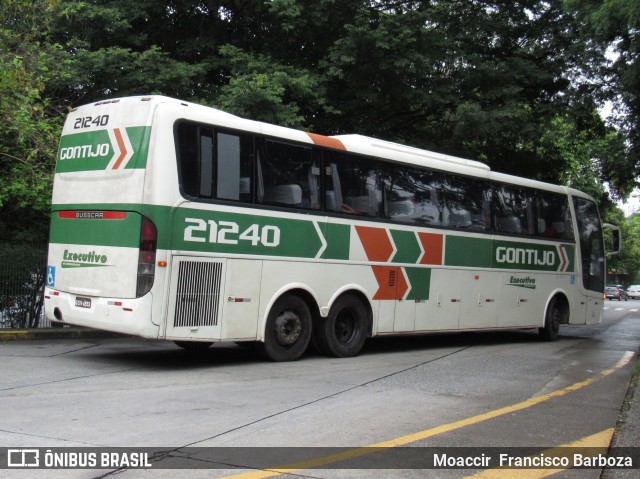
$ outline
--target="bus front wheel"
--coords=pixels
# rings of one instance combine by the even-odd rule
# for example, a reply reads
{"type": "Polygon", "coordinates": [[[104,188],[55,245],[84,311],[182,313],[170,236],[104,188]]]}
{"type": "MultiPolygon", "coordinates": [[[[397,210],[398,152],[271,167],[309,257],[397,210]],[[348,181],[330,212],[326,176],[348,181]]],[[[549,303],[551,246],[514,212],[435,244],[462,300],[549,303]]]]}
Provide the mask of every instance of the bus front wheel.
{"type": "Polygon", "coordinates": [[[558,297],[554,297],[551,301],[547,309],[545,316],[545,322],[544,327],[538,329],[541,337],[541,338],[547,341],[555,341],[558,337],[560,325],[564,321],[567,310],[563,305],[562,301],[558,301],[558,297]]]}
{"type": "Polygon", "coordinates": [[[272,361],[292,361],[298,359],[306,350],[310,341],[312,325],[311,313],[305,301],[299,297],[291,294],[287,294],[278,299],[274,304],[269,313],[266,324],[264,342],[259,344],[259,349],[263,356],[272,361]]]}
{"type": "Polygon", "coordinates": [[[328,317],[324,319],[318,318],[314,330],[314,343],[322,354],[337,357],[349,357],[356,356],[361,350],[365,342],[367,333],[367,310],[362,301],[353,295],[347,294],[337,299],[331,308],[328,317]]]}

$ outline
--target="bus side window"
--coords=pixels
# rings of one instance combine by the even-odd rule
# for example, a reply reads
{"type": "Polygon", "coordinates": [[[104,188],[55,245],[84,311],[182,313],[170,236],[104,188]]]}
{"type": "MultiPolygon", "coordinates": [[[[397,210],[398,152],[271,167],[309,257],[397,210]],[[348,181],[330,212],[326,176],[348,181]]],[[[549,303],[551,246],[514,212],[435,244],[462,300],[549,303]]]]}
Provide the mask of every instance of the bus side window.
{"type": "Polygon", "coordinates": [[[468,177],[448,174],[443,174],[440,186],[440,193],[443,199],[442,204],[442,223],[445,227],[475,231],[486,231],[490,229],[490,218],[488,212],[488,203],[486,191],[488,187],[485,181],[468,177]]]}
{"type": "Polygon", "coordinates": [[[319,186],[318,177],[320,172],[315,160],[312,156],[312,150],[307,147],[278,142],[265,139],[258,161],[259,184],[263,186],[259,188],[258,202],[306,209],[319,209],[319,186]]]}
{"type": "Polygon", "coordinates": [[[537,203],[538,219],[538,229],[537,234],[545,237],[567,239],[573,239],[574,236],[567,196],[563,195],[542,191],[538,193],[537,203]]]}
{"type": "Polygon", "coordinates": [[[432,170],[413,168],[398,168],[394,165],[386,164],[383,168],[383,179],[385,203],[385,217],[399,222],[426,225],[441,225],[440,217],[441,213],[436,186],[432,184],[435,174],[432,170]]]}
{"type": "Polygon", "coordinates": [[[534,197],[532,192],[522,188],[503,185],[496,185],[494,192],[494,227],[496,231],[509,234],[522,235],[536,235],[536,229],[540,226],[536,218],[534,197]]]}
{"type": "Polygon", "coordinates": [[[200,166],[199,171],[200,187],[198,196],[205,198],[212,198],[213,194],[213,136],[211,131],[200,128],[199,141],[199,160],[200,166]]]}
{"type": "Polygon", "coordinates": [[[250,202],[251,198],[252,141],[250,137],[218,132],[216,136],[216,159],[217,163],[216,194],[216,199],[250,202]]]}
{"type": "Polygon", "coordinates": [[[327,152],[325,156],[325,193],[327,210],[353,215],[375,217],[380,214],[382,203],[382,192],[379,177],[379,162],[370,158],[344,155],[339,153],[327,152]]]}
{"type": "Polygon", "coordinates": [[[339,172],[338,171],[337,163],[333,162],[325,165],[325,207],[327,211],[336,212],[341,212],[343,200],[342,199],[342,191],[339,172]]]}
{"type": "Polygon", "coordinates": [[[213,134],[212,130],[192,123],[182,122],[176,126],[177,146],[177,155],[179,163],[179,171],[181,187],[186,195],[197,198],[201,197],[212,198],[213,160],[213,134]]]}

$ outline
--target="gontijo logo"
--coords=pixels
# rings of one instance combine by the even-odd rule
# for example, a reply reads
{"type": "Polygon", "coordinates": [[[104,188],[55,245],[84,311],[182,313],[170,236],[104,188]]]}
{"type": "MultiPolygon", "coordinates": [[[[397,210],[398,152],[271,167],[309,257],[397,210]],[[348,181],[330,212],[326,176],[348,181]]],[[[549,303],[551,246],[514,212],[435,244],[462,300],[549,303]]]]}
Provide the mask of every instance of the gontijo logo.
{"type": "Polygon", "coordinates": [[[494,263],[495,267],[504,268],[520,268],[540,270],[564,272],[572,270],[572,259],[573,247],[565,245],[547,245],[537,244],[523,245],[522,243],[504,242],[498,242],[494,250],[494,263]]]}
{"type": "Polygon", "coordinates": [[[540,251],[536,249],[532,249],[508,247],[501,246],[496,249],[496,260],[498,263],[521,264],[544,266],[550,266],[554,264],[556,257],[554,251],[550,250],[546,251],[540,251]]]}
{"type": "Polygon", "coordinates": [[[61,173],[77,171],[104,170],[118,170],[136,168],[145,168],[150,131],[150,127],[128,127],[126,128],[111,128],[75,133],[62,136],[59,148],[56,167],[56,173],[61,173]]]}
{"type": "Polygon", "coordinates": [[[74,145],[63,147],[61,146],[59,153],[59,161],[74,159],[110,158],[106,169],[115,169],[124,168],[129,160],[133,155],[133,148],[125,130],[124,132],[119,128],[113,128],[96,132],[92,132],[77,134],[81,137],[84,137],[92,142],[88,144],[74,145]],[[99,138],[104,138],[104,131],[108,136],[109,142],[105,142],[99,138]]]}
{"type": "Polygon", "coordinates": [[[63,160],[79,158],[92,158],[109,155],[111,145],[106,143],[102,144],[94,145],[85,145],[62,148],[60,151],[59,159],[63,160]]]}

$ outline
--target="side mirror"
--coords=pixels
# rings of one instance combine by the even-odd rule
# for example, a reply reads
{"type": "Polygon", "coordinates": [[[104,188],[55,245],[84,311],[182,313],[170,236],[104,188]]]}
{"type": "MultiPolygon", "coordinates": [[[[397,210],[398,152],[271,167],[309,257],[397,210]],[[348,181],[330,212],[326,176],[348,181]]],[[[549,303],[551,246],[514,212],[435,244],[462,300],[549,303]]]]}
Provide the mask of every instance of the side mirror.
{"type": "Polygon", "coordinates": [[[611,255],[620,253],[621,247],[621,233],[619,227],[612,224],[604,223],[603,225],[604,229],[605,247],[605,252],[611,255]]]}

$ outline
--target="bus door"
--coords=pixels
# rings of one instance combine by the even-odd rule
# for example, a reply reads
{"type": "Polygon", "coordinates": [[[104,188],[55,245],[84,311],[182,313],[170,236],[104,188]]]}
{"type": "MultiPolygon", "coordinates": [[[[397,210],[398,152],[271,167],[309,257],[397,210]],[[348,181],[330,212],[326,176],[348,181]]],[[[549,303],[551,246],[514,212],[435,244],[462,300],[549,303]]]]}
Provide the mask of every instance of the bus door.
{"type": "Polygon", "coordinates": [[[578,324],[595,324],[599,322],[602,313],[605,278],[605,253],[602,226],[596,205],[592,201],[581,198],[573,198],[578,237],[578,245],[577,280],[581,282],[577,292],[580,296],[578,303],[582,303],[585,307],[584,312],[585,316],[579,318],[575,317],[571,319],[571,323],[578,324]]]}
{"type": "MultiPolygon", "coordinates": [[[[599,298],[592,297],[591,293],[581,288],[576,287],[572,290],[574,296],[570,312],[570,318],[569,320],[571,324],[586,324],[588,320],[591,323],[597,323],[597,303],[602,300],[602,295],[599,295],[599,298]]],[[[578,275],[574,274],[571,279],[576,285],[579,280],[578,275]]]]}

